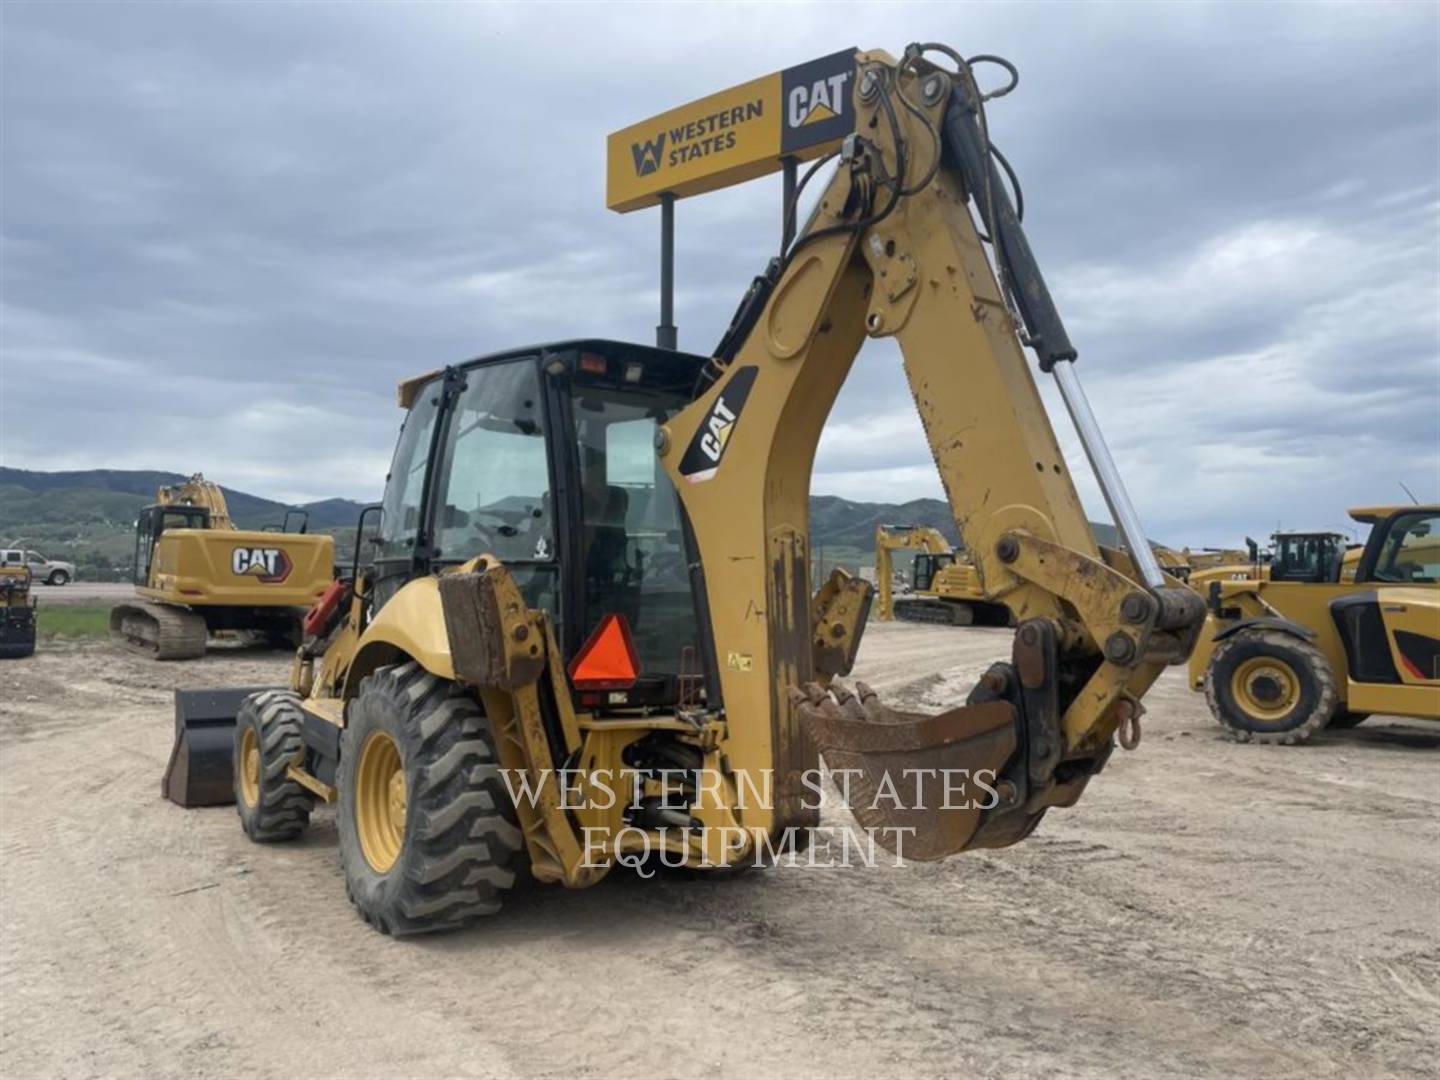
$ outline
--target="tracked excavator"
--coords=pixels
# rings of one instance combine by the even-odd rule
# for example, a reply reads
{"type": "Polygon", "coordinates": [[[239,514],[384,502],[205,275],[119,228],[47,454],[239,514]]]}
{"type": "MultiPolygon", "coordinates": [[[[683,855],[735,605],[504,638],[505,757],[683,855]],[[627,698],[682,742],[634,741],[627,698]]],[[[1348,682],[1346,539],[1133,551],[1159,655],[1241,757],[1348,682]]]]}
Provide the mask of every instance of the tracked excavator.
{"type": "MultiPolygon", "coordinates": [[[[611,135],[609,206],[625,212],[781,170],[787,156],[812,161],[797,190],[834,162],[809,218],[748,289],[724,338],[709,356],[606,340],[570,340],[494,353],[406,380],[398,393],[405,414],[372,544],[309,615],[288,686],[240,695],[229,728],[233,798],[244,831],[264,843],[299,837],[318,804],[333,804],[347,895],[373,928],[397,935],[449,928],[499,909],[523,868],[541,882],[584,888],[642,855],[708,872],[733,873],[818,840],[820,760],[845,777],[859,829],[906,858],[930,859],[1021,842],[1051,809],[1073,805],[1120,744],[1137,744],[1143,696],[1166,665],[1185,662],[1204,614],[1201,599],[1159,569],[1077,379],[1073,348],[1024,235],[1003,160],[988,139],[987,104],[1010,87],[982,91],[975,73],[990,60],[918,44],[902,53],[845,50],[710,97],[611,135]],[[1010,655],[989,669],[966,700],[933,716],[891,708],[862,684],[845,685],[868,614],[871,586],[838,570],[813,592],[807,498],[820,428],[865,339],[895,337],[955,521],[991,595],[1019,620],[1010,655]],[[1025,347],[1057,382],[1129,551],[1097,547],[1026,360],[1025,347]]],[[[221,701],[181,696],[167,794],[184,803],[205,785],[187,770],[197,744],[227,727],[221,701]]]]}
{"type": "Polygon", "coordinates": [[[143,508],[136,522],[135,571],[136,598],[113,606],[109,617],[110,635],[118,644],[160,660],[185,660],[203,656],[210,633],[220,631],[246,632],[290,649],[299,644],[301,617],[322,595],[334,577],[334,542],[331,536],[307,534],[304,511],[287,511],[284,523],[273,530],[239,530],[232,521],[222,489],[197,472],[182,485],[159,487],[155,503],[143,508]]]}
{"type": "Polygon", "coordinates": [[[880,621],[898,620],[964,626],[976,624],[1006,626],[1011,620],[1009,609],[988,599],[976,569],[966,553],[955,551],[938,529],[919,525],[880,525],[875,530],[876,592],[875,614],[880,621]],[[894,594],[894,551],[914,551],[906,594],[896,598],[894,594]]]}

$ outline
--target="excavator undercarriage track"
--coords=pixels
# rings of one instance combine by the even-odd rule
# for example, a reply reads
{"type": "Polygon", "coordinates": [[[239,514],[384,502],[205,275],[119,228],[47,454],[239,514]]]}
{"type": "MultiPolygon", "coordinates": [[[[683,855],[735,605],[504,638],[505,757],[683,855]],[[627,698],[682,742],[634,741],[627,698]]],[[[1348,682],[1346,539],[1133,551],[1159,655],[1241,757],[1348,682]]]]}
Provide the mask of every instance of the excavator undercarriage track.
{"type": "Polygon", "coordinates": [[[208,628],[203,617],[191,610],[171,605],[150,603],[136,600],[116,605],[110,613],[110,637],[123,647],[158,660],[178,660],[198,658],[205,654],[208,628]]]}
{"type": "Polygon", "coordinates": [[[894,601],[894,612],[897,619],[904,621],[961,626],[969,626],[976,622],[974,607],[967,603],[925,599],[902,599],[894,601]]]}

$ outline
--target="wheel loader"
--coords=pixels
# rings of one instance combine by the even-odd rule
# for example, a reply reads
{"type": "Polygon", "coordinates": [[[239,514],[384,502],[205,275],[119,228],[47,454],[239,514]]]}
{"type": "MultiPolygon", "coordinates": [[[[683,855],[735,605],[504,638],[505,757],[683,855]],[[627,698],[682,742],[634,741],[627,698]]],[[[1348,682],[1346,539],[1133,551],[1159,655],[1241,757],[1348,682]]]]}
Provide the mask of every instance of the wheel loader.
{"type": "Polygon", "coordinates": [[[1357,559],[1351,561],[1341,533],[1276,533],[1272,558],[1263,577],[1209,581],[1207,626],[1187,668],[1193,689],[1204,691],[1215,719],[1240,741],[1295,744],[1324,729],[1353,727],[1375,713],[1440,720],[1440,506],[1389,506],[1352,509],[1349,515],[1372,530],[1357,559]]]}
{"type": "Polygon", "coordinates": [[[988,599],[975,567],[963,552],[957,553],[938,530],[921,525],[882,525],[876,527],[875,548],[877,589],[876,616],[880,621],[900,620],[962,626],[974,624],[1004,626],[1012,621],[1009,609],[988,599]],[[914,551],[906,596],[894,597],[894,563],[892,552],[897,550],[914,551]]]}
{"type": "Polygon", "coordinates": [[[1286,548],[1285,562],[1291,569],[1286,573],[1299,574],[1301,580],[1308,580],[1315,572],[1305,568],[1311,559],[1328,569],[1338,559],[1340,581],[1354,581],[1363,545],[1347,543],[1345,534],[1332,531],[1307,531],[1293,530],[1272,534],[1270,550],[1261,551],[1256,540],[1246,538],[1248,553],[1225,549],[1202,549],[1206,554],[1196,558],[1186,578],[1191,587],[1205,596],[1212,581],[1269,580],[1276,551],[1286,548]]]}
{"type": "Polygon", "coordinates": [[[347,895],[373,928],[398,935],[450,928],[499,909],[522,870],[542,882],[582,888],[643,857],[724,875],[818,844],[822,760],[845,785],[858,830],[903,858],[930,859],[1022,841],[1051,808],[1073,806],[1119,743],[1137,744],[1143,696],[1166,665],[1185,662],[1204,616],[1201,598],[1160,572],[1075,373],[1076,354],[1031,252],[986,121],[987,103],[1006,89],[981,90],[973,61],[942,45],[912,45],[901,55],[845,49],[623,129],[609,138],[607,205],[620,212],[660,205],[810,160],[796,193],[833,160],[812,213],[748,288],[721,343],[708,355],[607,340],[573,340],[492,353],[403,381],[398,401],[406,413],[379,513],[353,567],[309,613],[288,686],[232,695],[237,715],[211,690],[177,694],[177,743],[164,790],[177,803],[205,801],[228,764],[241,827],[257,842],[299,837],[318,804],[333,804],[347,895]],[[871,586],[839,570],[814,589],[808,514],[811,469],[821,428],[864,340],[895,337],[952,513],[989,594],[1019,620],[1009,657],[992,665],[966,700],[933,716],[889,707],[863,684],[846,685],[871,602],[871,586]],[[1023,352],[1027,345],[1057,384],[1129,550],[1098,547],[1023,352]],[[211,752],[228,733],[233,759],[211,752]]]}
{"type": "Polygon", "coordinates": [[[292,649],[299,643],[300,617],[321,597],[334,576],[334,538],[307,534],[303,511],[287,511],[285,524],[277,530],[240,530],[233,524],[222,489],[197,472],[182,485],[158,489],[156,502],[142,509],[136,524],[134,584],[137,598],[113,606],[109,620],[111,638],[123,646],[160,660],[186,660],[202,656],[212,632],[244,632],[292,649]]]}
{"type": "Polygon", "coordinates": [[[23,561],[17,562],[0,561],[0,659],[26,658],[34,653],[36,644],[36,610],[31,588],[33,579],[29,568],[23,561]]]}

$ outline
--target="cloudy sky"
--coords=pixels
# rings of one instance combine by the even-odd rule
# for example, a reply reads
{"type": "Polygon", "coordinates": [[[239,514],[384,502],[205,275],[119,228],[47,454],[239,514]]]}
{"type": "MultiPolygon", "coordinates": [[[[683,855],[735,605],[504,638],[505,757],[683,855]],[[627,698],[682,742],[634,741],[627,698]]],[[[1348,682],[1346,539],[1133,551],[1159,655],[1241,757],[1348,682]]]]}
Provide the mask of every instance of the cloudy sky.
{"type": "MultiPolygon", "coordinates": [[[[400,377],[499,348],[584,334],[650,340],[657,317],[657,216],[604,210],[604,134],[665,108],[847,45],[899,50],[910,40],[943,40],[968,53],[1000,52],[1021,66],[1020,90],[991,106],[992,131],[1024,182],[1028,231],[1081,354],[1080,372],[1151,535],[1177,543],[1231,543],[1247,532],[1341,524],[1349,504],[1440,495],[1440,66],[1436,4],[932,4],[755,6],[49,3],[0,4],[0,463],[21,468],[198,468],[232,486],[283,499],[378,496],[399,420],[392,389],[400,377]]],[[[879,502],[940,493],[894,350],[873,344],[863,353],[823,439],[814,490],[879,502]]],[[[677,320],[683,348],[710,350],[746,284],[777,245],[780,185],[773,177],[679,205],[677,320]]],[[[1068,420],[1051,408],[1069,459],[1083,468],[1068,420]]]]}

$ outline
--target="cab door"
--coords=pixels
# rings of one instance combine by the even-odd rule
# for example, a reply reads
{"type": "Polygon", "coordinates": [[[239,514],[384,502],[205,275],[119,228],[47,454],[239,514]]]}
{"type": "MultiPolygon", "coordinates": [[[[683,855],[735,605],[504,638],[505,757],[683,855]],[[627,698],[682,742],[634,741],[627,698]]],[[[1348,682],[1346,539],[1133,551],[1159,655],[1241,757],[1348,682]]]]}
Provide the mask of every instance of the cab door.
{"type": "Polygon", "coordinates": [[[1350,707],[1354,710],[1440,716],[1440,510],[1422,508],[1398,512],[1375,529],[1356,574],[1364,590],[1336,600],[1331,606],[1349,660],[1351,689],[1350,707]]]}

